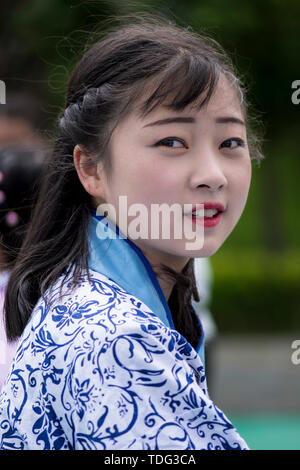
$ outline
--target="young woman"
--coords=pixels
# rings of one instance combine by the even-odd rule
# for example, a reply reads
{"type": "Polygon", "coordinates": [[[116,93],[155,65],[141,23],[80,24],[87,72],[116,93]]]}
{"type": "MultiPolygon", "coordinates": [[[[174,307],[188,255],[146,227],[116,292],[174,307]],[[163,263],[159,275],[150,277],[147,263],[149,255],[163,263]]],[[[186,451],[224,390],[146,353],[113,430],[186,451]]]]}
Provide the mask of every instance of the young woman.
{"type": "Polygon", "coordinates": [[[65,110],[59,122],[59,133],[32,222],[8,287],[5,305],[7,336],[13,340],[21,336],[14,362],[1,393],[0,404],[0,446],[4,449],[246,449],[247,445],[227,418],[209,398],[205,378],[202,329],[191,304],[192,299],[199,301],[194,279],[193,258],[208,257],[217,251],[236,225],[245,206],[251,179],[251,159],[261,159],[250,128],[245,98],[229,59],[216,42],[160,19],[150,18],[114,28],[88,50],[76,66],[69,80],[65,110]],[[153,206],[163,204],[168,208],[177,203],[181,209],[170,223],[170,235],[167,239],[156,233],[164,221],[154,223],[150,216],[153,206]],[[175,236],[175,225],[192,227],[198,242],[204,234],[204,242],[190,247],[190,239],[186,232],[179,238],[175,236]],[[148,236],[135,236],[136,204],[143,214],[142,223],[149,222],[148,236]]]}

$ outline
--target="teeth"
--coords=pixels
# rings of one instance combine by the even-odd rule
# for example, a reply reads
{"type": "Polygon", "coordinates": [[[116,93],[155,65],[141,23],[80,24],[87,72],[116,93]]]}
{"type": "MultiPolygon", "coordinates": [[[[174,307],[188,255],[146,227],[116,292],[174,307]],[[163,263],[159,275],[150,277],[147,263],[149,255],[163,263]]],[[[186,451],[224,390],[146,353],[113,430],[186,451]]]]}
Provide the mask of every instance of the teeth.
{"type": "Polygon", "coordinates": [[[215,209],[211,209],[209,210],[204,210],[204,216],[207,217],[211,217],[215,216],[218,212],[219,211],[215,209]]]}
{"type": "MultiPolygon", "coordinates": [[[[214,209],[210,209],[208,210],[204,210],[204,217],[214,217],[218,212],[218,210],[214,209]]],[[[197,218],[198,217],[203,217],[203,211],[197,211],[192,213],[192,216],[197,218]]]]}

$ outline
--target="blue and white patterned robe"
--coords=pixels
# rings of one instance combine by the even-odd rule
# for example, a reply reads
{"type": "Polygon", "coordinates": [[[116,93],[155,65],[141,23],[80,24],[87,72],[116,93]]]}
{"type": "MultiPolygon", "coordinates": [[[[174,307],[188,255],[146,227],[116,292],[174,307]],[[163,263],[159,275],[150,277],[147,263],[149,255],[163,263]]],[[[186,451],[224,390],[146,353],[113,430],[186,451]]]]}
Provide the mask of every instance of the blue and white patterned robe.
{"type": "MultiPolygon", "coordinates": [[[[94,215],[90,236],[90,265],[91,284],[84,274],[74,291],[70,290],[71,274],[63,285],[61,298],[59,295],[63,274],[48,292],[45,299],[40,299],[21,338],[13,364],[0,395],[0,449],[152,449],[248,449],[247,445],[227,418],[211,401],[207,391],[204,367],[200,352],[195,350],[175,329],[161,291],[150,265],[136,247],[126,239],[107,240],[106,252],[111,256],[105,256],[99,247],[99,228],[103,231],[103,220],[94,215]],[[151,308],[156,301],[159,313],[151,308]],[[125,258],[120,259],[120,251],[124,250],[125,258]],[[119,271],[119,263],[124,271],[119,271]]],[[[105,246],[105,240],[101,240],[101,247],[105,246]]]]}

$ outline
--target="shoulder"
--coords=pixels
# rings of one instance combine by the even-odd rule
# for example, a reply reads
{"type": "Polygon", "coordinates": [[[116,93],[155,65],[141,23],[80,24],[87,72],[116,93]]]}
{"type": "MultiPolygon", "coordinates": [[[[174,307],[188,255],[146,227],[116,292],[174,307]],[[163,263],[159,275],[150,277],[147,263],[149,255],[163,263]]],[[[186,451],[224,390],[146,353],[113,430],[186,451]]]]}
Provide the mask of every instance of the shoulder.
{"type": "Polygon", "coordinates": [[[58,281],[48,293],[45,300],[40,300],[35,308],[27,336],[31,352],[36,356],[54,355],[58,363],[73,358],[92,350],[98,355],[108,357],[108,353],[113,354],[127,350],[128,358],[146,354],[152,360],[156,357],[163,355],[173,361],[192,360],[198,356],[196,352],[188,342],[176,331],[165,325],[153,311],[139,299],[124,290],[120,286],[104,275],[90,271],[90,281],[85,274],[73,290],[70,285],[72,278],[66,280],[59,295],[62,279],[58,281]]]}
{"type": "Polygon", "coordinates": [[[72,286],[72,277],[70,276],[64,280],[62,276],[58,279],[51,289],[46,293],[45,297],[40,299],[33,312],[30,329],[35,332],[35,336],[39,334],[50,336],[57,342],[61,342],[64,337],[69,341],[72,336],[76,343],[91,335],[95,338],[106,339],[132,333],[152,334],[157,330],[166,334],[169,330],[154,313],[137,297],[127,292],[106,276],[89,269],[89,279],[87,274],[82,275],[76,287],[72,286]]]}
{"type": "Polygon", "coordinates": [[[71,289],[71,278],[62,283],[62,278],[57,280],[54,286],[36,306],[31,319],[24,332],[15,357],[15,369],[23,370],[24,374],[38,374],[42,380],[41,373],[46,375],[56,387],[58,370],[60,375],[60,383],[64,383],[63,376],[84,381],[85,376],[93,377],[95,371],[118,364],[121,370],[146,370],[151,364],[152,374],[158,367],[160,375],[165,370],[173,370],[177,363],[190,375],[190,367],[202,374],[203,366],[192,346],[175,330],[171,329],[162,323],[158,316],[136,297],[130,294],[104,275],[90,271],[90,280],[84,275],[75,288],[71,289]]]}

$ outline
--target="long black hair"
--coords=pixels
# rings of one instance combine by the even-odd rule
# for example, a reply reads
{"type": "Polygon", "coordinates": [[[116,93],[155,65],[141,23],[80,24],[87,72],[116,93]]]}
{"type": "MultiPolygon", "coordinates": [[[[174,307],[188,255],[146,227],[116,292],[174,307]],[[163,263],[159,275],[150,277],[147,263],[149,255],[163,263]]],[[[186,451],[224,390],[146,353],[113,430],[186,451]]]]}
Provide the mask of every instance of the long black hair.
{"type": "MultiPolygon", "coordinates": [[[[225,74],[241,98],[241,105],[248,128],[248,138],[252,159],[260,160],[261,156],[255,136],[249,125],[248,112],[242,87],[230,60],[221,47],[212,39],[196,34],[189,28],[183,28],[161,17],[150,15],[138,15],[115,26],[86,51],[75,67],[69,80],[65,107],[59,119],[59,130],[30,227],[8,285],[5,303],[7,336],[10,340],[20,336],[37,301],[64,271],[67,276],[72,269],[74,286],[84,271],[88,272],[88,256],[87,229],[90,218],[91,198],[80,183],[73,161],[73,151],[76,144],[81,144],[90,156],[93,163],[103,162],[108,174],[111,169],[108,148],[110,136],[123,117],[127,115],[151,87],[152,93],[140,106],[139,111],[142,117],[170,98],[169,109],[181,110],[191,103],[198,103],[199,108],[208,102],[214,91],[220,74],[225,74]],[[206,97],[199,101],[200,95],[206,97]]],[[[197,344],[201,333],[193,311],[190,306],[192,296],[199,301],[193,270],[192,258],[180,273],[162,265],[163,272],[177,281],[169,301],[174,319],[175,326],[193,345],[197,344]]]]}

